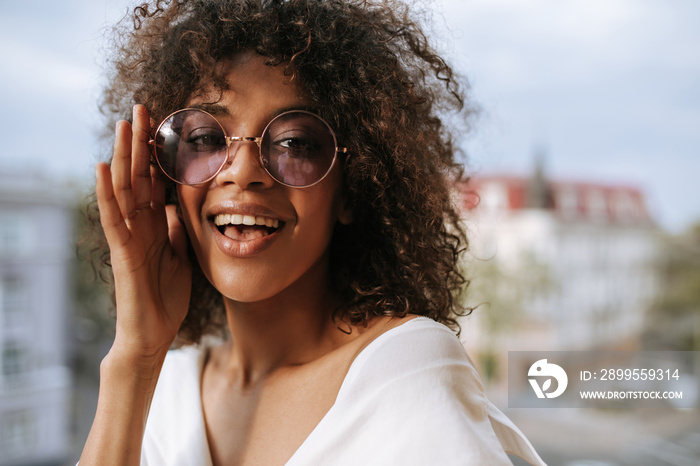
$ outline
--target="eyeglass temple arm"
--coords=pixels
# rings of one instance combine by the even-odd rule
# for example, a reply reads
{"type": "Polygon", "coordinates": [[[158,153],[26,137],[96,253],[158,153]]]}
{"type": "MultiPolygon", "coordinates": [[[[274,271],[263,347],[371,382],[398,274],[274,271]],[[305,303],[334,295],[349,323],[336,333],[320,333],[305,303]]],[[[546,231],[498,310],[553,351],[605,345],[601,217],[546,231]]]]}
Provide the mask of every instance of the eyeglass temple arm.
{"type": "Polygon", "coordinates": [[[156,144],[156,140],[154,139],[149,139],[148,143],[147,144],[152,147],[152,148],[150,152],[150,164],[156,166],[158,165],[155,155],[156,144]]]}

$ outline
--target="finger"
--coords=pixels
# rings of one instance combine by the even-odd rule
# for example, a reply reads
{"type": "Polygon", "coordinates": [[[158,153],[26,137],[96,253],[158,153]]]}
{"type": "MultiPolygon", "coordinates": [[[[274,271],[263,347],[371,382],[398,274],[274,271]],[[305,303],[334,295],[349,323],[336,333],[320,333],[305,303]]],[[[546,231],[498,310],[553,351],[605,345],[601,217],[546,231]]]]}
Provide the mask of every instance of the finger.
{"type": "Polygon", "coordinates": [[[135,209],[139,210],[150,207],[152,191],[150,167],[150,149],[148,142],[150,139],[150,120],[148,110],[142,105],[135,105],[133,109],[132,142],[132,156],[131,175],[134,194],[135,209]]]}
{"type": "Polygon", "coordinates": [[[164,183],[160,173],[160,168],[152,165],[150,168],[151,181],[152,189],[151,200],[151,204],[152,208],[162,208],[165,204],[166,200],[165,189],[165,183],[164,183]]]}
{"type": "Polygon", "coordinates": [[[109,166],[105,163],[101,163],[96,166],[96,194],[100,217],[100,222],[103,228],[107,240],[111,248],[124,246],[129,240],[131,235],[124,220],[119,204],[114,194],[109,166]]]}
{"type": "Polygon", "coordinates": [[[151,188],[152,188],[151,195],[150,208],[155,215],[153,218],[156,223],[152,227],[154,232],[165,234],[167,233],[167,227],[165,205],[165,186],[159,174],[160,169],[156,166],[150,166],[151,188]]]}
{"type": "Polygon", "coordinates": [[[132,134],[131,125],[125,121],[120,121],[117,123],[115,144],[111,170],[111,179],[113,192],[120,207],[122,217],[127,220],[132,218],[136,215],[131,179],[131,148],[132,134]]]}
{"type": "Polygon", "coordinates": [[[187,259],[187,236],[185,228],[177,213],[177,207],[173,205],[166,206],[166,210],[168,229],[168,234],[170,242],[177,255],[183,259],[187,259]]]}

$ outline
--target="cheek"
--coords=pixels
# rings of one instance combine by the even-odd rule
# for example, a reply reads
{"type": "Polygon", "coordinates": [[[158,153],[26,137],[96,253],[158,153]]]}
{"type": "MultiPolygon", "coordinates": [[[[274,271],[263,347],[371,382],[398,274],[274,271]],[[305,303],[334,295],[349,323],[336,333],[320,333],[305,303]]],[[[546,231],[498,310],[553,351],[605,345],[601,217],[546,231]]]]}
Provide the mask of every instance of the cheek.
{"type": "Polygon", "coordinates": [[[297,222],[293,227],[290,238],[289,249],[283,254],[279,264],[294,270],[293,275],[297,275],[320,261],[323,261],[330,245],[335,227],[338,221],[339,202],[337,190],[333,189],[305,189],[289,192],[289,199],[295,207],[297,218],[297,222]]]}
{"type": "Polygon", "coordinates": [[[343,198],[340,191],[339,180],[328,180],[332,183],[324,183],[308,189],[294,190],[289,192],[289,198],[296,207],[298,218],[297,233],[302,234],[314,239],[314,243],[323,242],[322,246],[327,246],[336,224],[342,216],[343,198]]]}
{"type": "Polygon", "coordinates": [[[295,229],[296,243],[305,245],[303,247],[314,249],[325,249],[330,241],[335,222],[332,214],[328,209],[322,208],[320,209],[307,211],[304,216],[300,216],[299,223],[295,229]]]}
{"type": "Polygon", "coordinates": [[[316,258],[322,254],[328,246],[330,241],[335,222],[333,218],[332,209],[327,205],[307,205],[303,211],[297,211],[298,217],[293,232],[292,240],[298,250],[296,256],[304,256],[316,258]]]}

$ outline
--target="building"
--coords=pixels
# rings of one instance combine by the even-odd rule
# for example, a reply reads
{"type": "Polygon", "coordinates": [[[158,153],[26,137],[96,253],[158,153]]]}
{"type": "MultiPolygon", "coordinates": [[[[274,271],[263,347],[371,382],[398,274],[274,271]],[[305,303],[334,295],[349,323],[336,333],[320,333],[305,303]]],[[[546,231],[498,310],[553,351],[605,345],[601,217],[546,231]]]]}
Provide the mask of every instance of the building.
{"type": "Polygon", "coordinates": [[[588,181],[548,180],[539,167],[532,176],[479,176],[460,186],[461,199],[471,240],[472,305],[486,303],[473,312],[477,325],[469,324],[465,327],[467,338],[477,350],[496,346],[510,350],[539,350],[632,349],[638,347],[646,314],[654,302],[659,286],[657,267],[661,247],[658,230],[648,212],[642,192],[637,187],[588,181]],[[517,333],[510,330],[517,325],[517,333]]]}
{"type": "Polygon", "coordinates": [[[74,256],[72,230],[76,190],[26,171],[0,171],[0,465],[63,464],[70,449],[70,376],[67,366],[70,299],[70,265],[74,256]]]}

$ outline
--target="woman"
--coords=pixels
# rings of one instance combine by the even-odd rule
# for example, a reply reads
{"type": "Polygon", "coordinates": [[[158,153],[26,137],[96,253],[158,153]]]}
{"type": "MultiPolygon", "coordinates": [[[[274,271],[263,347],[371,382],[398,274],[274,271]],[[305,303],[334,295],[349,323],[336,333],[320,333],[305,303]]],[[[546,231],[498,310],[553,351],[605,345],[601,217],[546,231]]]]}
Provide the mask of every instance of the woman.
{"type": "Polygon", "coordinates": [[[97,413],[80,464],[215,465],[242,464],[509,464],[505,450],[543,464],[522,434],[485,397],[477,374],[452,330],[457,328],[457,292],[465,285],[456,263],[466,241],[450,199],[449,182],[460,176],[451,137],[437,114],[450,110],[465,114],[462,91],[450,67],[434,52],[404,6],[395,2],[333,1],[225,1],[203,0],[147,3],[133,10],[133,28],[122,25],[112,84],[106,91],[105,109],[119,117],[135,101],[130,122],[118,121],[112,166],[97,165],[96,195],[114,276],[117,315],[115,340],[101,367],[101,383],[97,413]]]}

